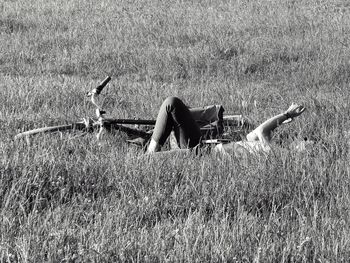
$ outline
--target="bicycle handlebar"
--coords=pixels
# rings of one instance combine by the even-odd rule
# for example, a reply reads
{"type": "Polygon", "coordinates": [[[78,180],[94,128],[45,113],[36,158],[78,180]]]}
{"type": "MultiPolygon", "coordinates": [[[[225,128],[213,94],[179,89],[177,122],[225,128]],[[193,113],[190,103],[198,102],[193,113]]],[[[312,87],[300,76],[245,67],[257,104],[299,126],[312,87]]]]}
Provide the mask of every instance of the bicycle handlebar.
{"type": "Polygon", "coordinates": [[[100,94],[103,89],[108,83],[111,79],[111,78],[112,77],[108,76],[96,87],[96,93],[97,95],[100,94]]]}

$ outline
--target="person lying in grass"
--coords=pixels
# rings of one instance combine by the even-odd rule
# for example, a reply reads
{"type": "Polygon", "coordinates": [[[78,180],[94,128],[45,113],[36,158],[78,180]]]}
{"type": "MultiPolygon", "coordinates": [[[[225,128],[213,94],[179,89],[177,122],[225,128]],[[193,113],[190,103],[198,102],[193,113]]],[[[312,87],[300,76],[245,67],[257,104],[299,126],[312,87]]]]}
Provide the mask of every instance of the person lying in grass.
{"type": "MultiPolygon", "coordinates": [[[[182,101],[182,100],[176,97],[169,97],[164,100],[161,106],[157,117],[156,122],[150,142],[147,148],[147,153],[152,153],[159,152],[173,130],[174,132],[178,147],[181,149],[192,149],[200,147],[202,143],[203,134],[198,123],[196,116],[197,111],[189,109],[182,101]]],[[[284,123],[288,122],[301,114],[305,111],[305,107],[293,103],[286,111],[271,118],[261,124],[246,136],[246,140],[224,144],[219,144],[215,147],[215,151],[224,153],[239,151],[243,149],[253,153],[262,152],[269,152],[271,148],[270,144],[272,133],[276,128],[284,123]]],[[[220,120],[223,110],[218,109],[219,118],[220,120]]]]}

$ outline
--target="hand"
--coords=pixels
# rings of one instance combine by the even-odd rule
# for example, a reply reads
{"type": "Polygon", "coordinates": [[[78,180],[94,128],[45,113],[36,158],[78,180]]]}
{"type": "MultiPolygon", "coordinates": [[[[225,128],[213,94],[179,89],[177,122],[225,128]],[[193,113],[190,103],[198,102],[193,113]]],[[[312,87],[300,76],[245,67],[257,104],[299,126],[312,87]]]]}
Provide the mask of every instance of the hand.
{"type": "Polygon", "coordinates": [[[305,107],[294,103],[291,103],[293,104],[289,107],[285,113],[285,114],[287,117],[288,118],[294,118],[298,116],[304,112],[305,111],[305,107]]]}

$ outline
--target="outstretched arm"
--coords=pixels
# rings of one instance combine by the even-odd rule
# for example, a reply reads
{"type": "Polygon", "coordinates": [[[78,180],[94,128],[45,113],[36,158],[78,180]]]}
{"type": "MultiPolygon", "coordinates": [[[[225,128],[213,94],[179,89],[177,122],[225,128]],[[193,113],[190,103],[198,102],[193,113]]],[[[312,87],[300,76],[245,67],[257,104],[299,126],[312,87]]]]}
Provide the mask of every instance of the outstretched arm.
{"type": "Polygon", "coordinates": [[[267,120],[258,126],[257,128],[247,135],[247,140],[250,141],[260,141],[263,143],[269,143],[271,139],[272,133],[276,128],[284,123],[287,123],[288,120],[291,120],[296,117],[303,113],[305,109],[305,107],[293,103],[287,110],[286,112],[277,115],[267,120]]]}
{"type": "Polygon", "coordinates": [[[218,144],[215,148],[215,152],[227,153],[232,152],[235,154],[240,154],[247,151],[251,153],[256,153],[262,151],[268,153],[270,150],[270,145],[269,143],[271,139],[272,131],[282,124],[289,122],[295,117],[299,116],[305,109],[304,107],[296,104],[292,104],[285,112],[275,116],[267,120],[257,127],[257,128],[247,135],[247,141],[243,141],[226,144],[218,144]]]}

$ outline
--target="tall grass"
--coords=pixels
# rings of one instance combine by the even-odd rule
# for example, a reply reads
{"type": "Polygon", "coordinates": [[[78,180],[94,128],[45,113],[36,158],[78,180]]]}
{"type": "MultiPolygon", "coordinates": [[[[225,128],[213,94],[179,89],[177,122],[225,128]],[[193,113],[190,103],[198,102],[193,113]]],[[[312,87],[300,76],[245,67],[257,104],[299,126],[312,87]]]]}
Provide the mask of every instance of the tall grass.
{"type": "Polygon", "coordinates": [[[337,262],[348,260],[350,251],[348,138],[349,134],[349,20],[350,7],[346,1],[274,1],[109,1],[17,1],[0,2],[0,110],[1,129],[0,166],[0,259],[4,262],[144,261],[287,262],[337,262]],[[282,127],[275,134],[275,141],[284,138],[284,146],[296,139],[310,138],[318,141],[314,147],[303,152],[291,151],[276,144],[271,156],[248,156],[240,158],[210,154],[199,157],[188,155],[145,156],[124,142],[125,135],[117,133],[108,137],[99,145],[93,135],[71,140],[68,136],[45,135],[14,143],[13,136],[20,131],[48,125],[65,123],[90,115],[94,109],[84,98],[85,93],[108,74],[114,78],[103,94],[108,114],[119,117],[155,117],[160,103],[166,96],[175,95],[183,98],[189,105],[224,104],[227,113],[242,113],[257,123],[283,110],[294,100],[307,106],[307,112],[290,125],[282,127]]]}

